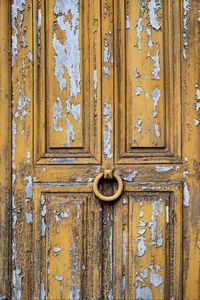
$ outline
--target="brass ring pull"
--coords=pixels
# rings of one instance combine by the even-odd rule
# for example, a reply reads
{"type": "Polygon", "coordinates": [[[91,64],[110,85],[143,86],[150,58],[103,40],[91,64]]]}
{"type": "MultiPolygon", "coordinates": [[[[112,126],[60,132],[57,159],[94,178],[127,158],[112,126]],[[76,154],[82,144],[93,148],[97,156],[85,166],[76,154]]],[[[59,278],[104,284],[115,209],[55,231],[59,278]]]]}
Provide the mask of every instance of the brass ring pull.
{"type": "MultiPolygon", "coordinates": [[[[102,173],[98,174],[94,180],[93,185],[93,189],[94,193],[100,200],[105,201],[113,201],[119,198],[122,193],[123,189],[123,184],[122,179],[118,175],[114,173],[112,177],[114,177],[116,180],[118,184],[118,188],[115,194],[114,194],[110,196],[105,196],[102,194],[100,192],[98,188],[99,182],[102,177],[105,177],[104,172],[100,172],[102,173]]],[[[110,178],[109,176],[108,178],[110,178]]]]}

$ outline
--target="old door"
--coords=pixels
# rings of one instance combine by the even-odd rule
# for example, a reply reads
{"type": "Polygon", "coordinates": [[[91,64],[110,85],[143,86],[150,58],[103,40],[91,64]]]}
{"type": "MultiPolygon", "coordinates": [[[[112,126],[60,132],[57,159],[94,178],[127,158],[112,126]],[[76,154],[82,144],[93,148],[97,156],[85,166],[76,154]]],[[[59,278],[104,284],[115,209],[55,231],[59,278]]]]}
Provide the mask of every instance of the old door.
{"type": "Polygon", "coordinates": [[[1,121],[1,216],[2,234],[0,253],[5,258],[0,265],[0,299],[117,299],[199,299],[199,202],[199,103],[200,99],[198,57],[199,48],[198,39],[198,1],[136,0],[13,0],[1,2],[1,86],[1,111],[5,113],[1,121]],[[11,15],[11,29],[12,62],[9,68],[8,57],[10,26],[8,20],[11,15]],[[12,143],[7,133],[12,123],[12,143]],[[12,188],[10,189],[10,170],[12,166],[12,188]],[[9,148],[12,144],[12,164],[9,148]],[[8,222],[12,212],[12,225],[8,222]],[[4,99],[12,99],[12,103],[4,99]]]}

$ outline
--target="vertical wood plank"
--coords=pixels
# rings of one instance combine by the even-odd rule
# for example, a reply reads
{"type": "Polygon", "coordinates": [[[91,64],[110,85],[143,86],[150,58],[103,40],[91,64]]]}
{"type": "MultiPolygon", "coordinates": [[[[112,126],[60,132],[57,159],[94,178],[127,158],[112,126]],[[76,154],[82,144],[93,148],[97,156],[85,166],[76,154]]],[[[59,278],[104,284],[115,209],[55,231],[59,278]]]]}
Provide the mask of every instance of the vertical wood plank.
{"type": "Polygon", "coordinates": [[[183,161],[184,165],[183,188],[184,195],[183,196],[183,245],[184,249],[183,266],[183,277],[184,299],[191,300],[200,298],[200,270],[199,266],[200,256],[200,177],[199,173],[200,161],[200,115],[199,110],[200,106],[200,55],[199,57],[200,49],[200,35],[199,10],[200,8],[199,1],[191,0],[188,1],[182,0],[182,74],[183,124],[183,161]]]}
{"type": "Polygon", "coordinates": [[[10,208],[11,200],[11,127],[10,129],[11,121],[10,113],[11,109],[11,93],[10,95],[11,88],[10,65],[10,1],[1,1],[0,4],[1,15],[0,24],[1,29],[0,34],[0,105],[1,114],[0,121],[0,229],[0,299],[8,299],[10,295],[10,250],[11,224],[10,220],[11,214],[11,206],[10,208]]]}
{"type": "Polygon", "coordinates": [[[33,35],[33,24],[32,13],[32,0],[27,0],[17,1],[13,0],[12,3],[12,298],[16,300],[23,299],[30,299],[32,296],[32,279],[33,274],[32,269],[33,265],[32,256],[32,224],[33,220],[32,207],[32,175],[33,171],[32,164],[32,135],[33,129],[32,125],[33,75],[33,49],[32,45],[33,35]]]}

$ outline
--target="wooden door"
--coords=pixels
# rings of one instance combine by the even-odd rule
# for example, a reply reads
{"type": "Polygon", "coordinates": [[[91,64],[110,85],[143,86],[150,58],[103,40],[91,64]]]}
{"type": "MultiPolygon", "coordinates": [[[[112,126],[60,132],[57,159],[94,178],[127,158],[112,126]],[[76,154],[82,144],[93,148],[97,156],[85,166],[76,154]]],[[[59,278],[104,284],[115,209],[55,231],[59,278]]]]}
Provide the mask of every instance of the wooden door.
{"type": "Polygon", "coordinates": [[[0,130],[1,164],[1,223],[2,229],[0,255],[5,258],[0,265],[0,299],[61,299],[65,300],[86,299],[145,299],[199,299],[199,231],[199,127],[200,89],[198,59],[199,47],[199,9],[197,1],[137,0],[133,1],[109,0],[15,0],[8,2],[2,0],[0,6],[3,16],[1,20],[1,109],[2,113],[0,130]],[[121,179],[124,187],[116,201],[105,201],[96,196],[93,187],[95,180],[102,172],[102,178],[97,188],[103,196],[115,195],[119,187],[114,177],[121,179]],[[12,59],[9,66],[8,59],[11,45],[12,59]],[[12,168],[12,186],[9,180],[12,168]],[[11,34],[10,44],[7,38],[11,34]]]}

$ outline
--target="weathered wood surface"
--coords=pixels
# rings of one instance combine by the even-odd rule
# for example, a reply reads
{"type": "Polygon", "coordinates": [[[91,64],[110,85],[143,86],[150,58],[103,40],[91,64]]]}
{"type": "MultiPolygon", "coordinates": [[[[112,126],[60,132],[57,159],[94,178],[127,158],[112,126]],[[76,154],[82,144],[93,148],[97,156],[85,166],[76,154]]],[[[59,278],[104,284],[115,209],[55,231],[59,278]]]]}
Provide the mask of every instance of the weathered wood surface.
{"type": "MultiPolygon", "coordinates": [[[[179,299],[196,300],[200,298],[200,276],[199,272],[200,250],[200,178],[199,174],[200,116],[199,36],[200,14],[200,2],[193,0],[166,1],[80,0],[13,0],[0,2],[1,13],[0,52],[0,106],[1,110],[0,127],[0,227],[0,299],[179,299]],[[93,195],[92,183],[96,175],[105,168],[114,169],[124,181],[124,192],[118,201],[111,203],[103,203],[93,195]]],[[[115,188],[112,182],[105,182],[101,187],[104,194],[111,194],[115,188]]]]}

